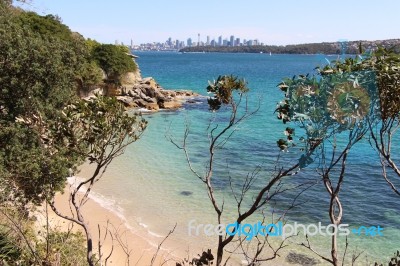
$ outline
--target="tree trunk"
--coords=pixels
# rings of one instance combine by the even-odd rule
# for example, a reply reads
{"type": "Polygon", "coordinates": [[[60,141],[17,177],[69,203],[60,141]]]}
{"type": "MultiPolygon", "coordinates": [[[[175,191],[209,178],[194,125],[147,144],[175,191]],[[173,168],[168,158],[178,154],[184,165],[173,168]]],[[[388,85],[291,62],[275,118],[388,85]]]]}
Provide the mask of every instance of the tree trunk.
{"type": "MultiPolygon", "coordinates": [[[[217,251],[217,255],[216,266],[221,266],[222,262],[223,254],[223,248],[224,248],[222,244],[222,240],[223,239],[219,239],[218,247],[217,251]]],[[[219,237],[221,238],[221,236],[219,237]]]]}

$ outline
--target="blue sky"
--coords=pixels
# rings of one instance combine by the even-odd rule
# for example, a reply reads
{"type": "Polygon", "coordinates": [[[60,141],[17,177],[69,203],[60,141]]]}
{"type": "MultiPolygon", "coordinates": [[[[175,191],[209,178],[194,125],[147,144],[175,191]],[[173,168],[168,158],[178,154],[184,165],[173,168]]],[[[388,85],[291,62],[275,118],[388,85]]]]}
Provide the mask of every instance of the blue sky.
{"type": "Polygon", "coordinates": [[[31,0],[30,4],[24,5],[24,9],[29,9],[42,14],[57,14],[73,30],[79,32],[88,38],[92,38],[105,43],[114,43],[116,39],[129,45],[131,38],[135,44],[146,42],[165,41],[168,37],[185,41],[189,36],[196,41],[199,32],[204,42],[207,35],[216,39],[221,35],[225,38],[234,35],[243,39],[258,39],[266,44],[290,44],[329,41],[348,40],[370,40],[400,38],[400,1],[396,0],[366,1],[346,0],[327,1],[319,0],[278,0],[274,1],[260,0],[157,0],[114,0],[110,1],[80,0],[31,0]]]}

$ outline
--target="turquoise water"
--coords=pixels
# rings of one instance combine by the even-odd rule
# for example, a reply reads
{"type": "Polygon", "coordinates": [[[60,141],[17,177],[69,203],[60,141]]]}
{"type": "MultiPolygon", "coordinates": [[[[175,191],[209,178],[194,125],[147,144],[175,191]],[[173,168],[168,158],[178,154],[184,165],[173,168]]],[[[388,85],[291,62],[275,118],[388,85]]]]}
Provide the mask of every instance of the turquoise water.
{"type": "MultiPolygon", "coordinates": [[[[128,148],[124,156],[120,157],[109,167],[108,172],[95,190],[118,209],[135,232],[157,243],[177,222],[177,228],[171,240],[178,249],[195,251],[215,245],[216,238],[203,236],[188,236],[188,221],[195,219],[197,223],[216,223],[216,217],[203,184],[190,172],[183,153],[168,140],[171,136],[178,144],[182,141],[185,124],[190,124],[189,151],[193,165],[199,173],[204,174],[208,142],[206,131],[210,119],[220,123],[227,122],[223,111],[216,116],[208,111],[206,101],[200,98],[193,104],[187,104],[180,110],[172,112],[162,112],[144,115],[150,123],[142,139],[128,148]]],[[[139,53],[137,61],[144,77],[153,76],[165,89],[190,89],[204,95],[208,80],[216,79],[219,74],[234,74],[246,79],[250,88],[249,104],[252,109],[260,102],[260,111],[239,126],[229,143],[217,153],[214,180],[218,201],[225,201],[223,222],[230,223],[237,210],[231,191],[230,179],[236,192],[248,173],[259,167],[260,173],[251,193],[268,180],[277,156],[282,155],[282,166],[293,164],[300,154],[295,152],[280,154],[275,141],[283,137],[284,126],[273,114],[276,103],[283,97],[276,85],[283,77],[312,72],[315,66],[326,62],[324,57],[313,55],[220,54],[139,53]]],[[[383,260],[400,248],[400,221],[398,199],[382,179],[376,154],[365,140],[351,151],[344,185],[340,195],[344,210],[343,223],[349,223],[351,228],[361,226],[380,226],[384,228],[384,236],[351,236],[349,250],[363,250],[362,260],[383,260]]],[[[311,166],[295,177],[285,181],[290,187],[306,181],[317,183],[299,197],[298,202],[306,202],[287,213],[288,222],[315,223],[329,224],[328,198],[323,184],[317,182],[318,178],[311,166]]],[[[273,204],[277,213],[281,213],[299,191],[288,191],[278,196],[273,204]]],[[[328,254],[329,237],[313,237],[312,242],[316,244],[318,250],[328,254]]],[[[306,252],[303,248],[293,245],[290,249],[306,252]]],[[[267,208],[267,219],[271,218],[272,208],[267,208]]]]}

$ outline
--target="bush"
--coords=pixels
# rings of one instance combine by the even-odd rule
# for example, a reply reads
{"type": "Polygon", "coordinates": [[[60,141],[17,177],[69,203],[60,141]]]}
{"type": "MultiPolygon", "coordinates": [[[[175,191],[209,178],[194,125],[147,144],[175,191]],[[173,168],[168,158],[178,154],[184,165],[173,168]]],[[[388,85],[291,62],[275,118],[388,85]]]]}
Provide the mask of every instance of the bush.
{"type": "Polygon", "coordinates": [[[128,55],[124,49],[119,46],[108,44],[103,44],[94,48],[92,54],[93,58],[97,63],[106,73],[109,79],[117,79],[120,75],[131,71],[135,71],[137,67],[133,59],[128,55]]]}

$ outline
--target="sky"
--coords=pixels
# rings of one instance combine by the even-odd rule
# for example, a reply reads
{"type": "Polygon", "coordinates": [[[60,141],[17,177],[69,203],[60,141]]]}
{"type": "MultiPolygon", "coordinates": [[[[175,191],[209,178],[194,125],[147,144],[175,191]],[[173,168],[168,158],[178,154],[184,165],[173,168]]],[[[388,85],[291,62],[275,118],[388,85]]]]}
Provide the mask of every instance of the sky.
{"type": "Polygon", "coordinates": [[[196,41],[199,33],[202,41],[206,42],[206,36],[210,36],[211,40],[220,36],[227,38],[234,34],[235,38],[248,39],[257,39],[265,44],[280,45],[319,42],[332,42],[346,40],[376,40],[400,38],[400,0],[369,0],[365,1],[357,0],[334,0],[328,1],[318,0],[277,0],[273,1],[263,0],[128,0],[29,0],[29,4],[24,4],[22,8],[34,11],[42,15],[49,14],[59,15],[64,23],[74,31],[80,32],[85,38],[91,38],[103,43],[113,43],[117,40],[129,45],[132,39],[134,44],[153,42],[164,42],[170,37],[174,40],[186,41],[189,37],[196,41]]]}

